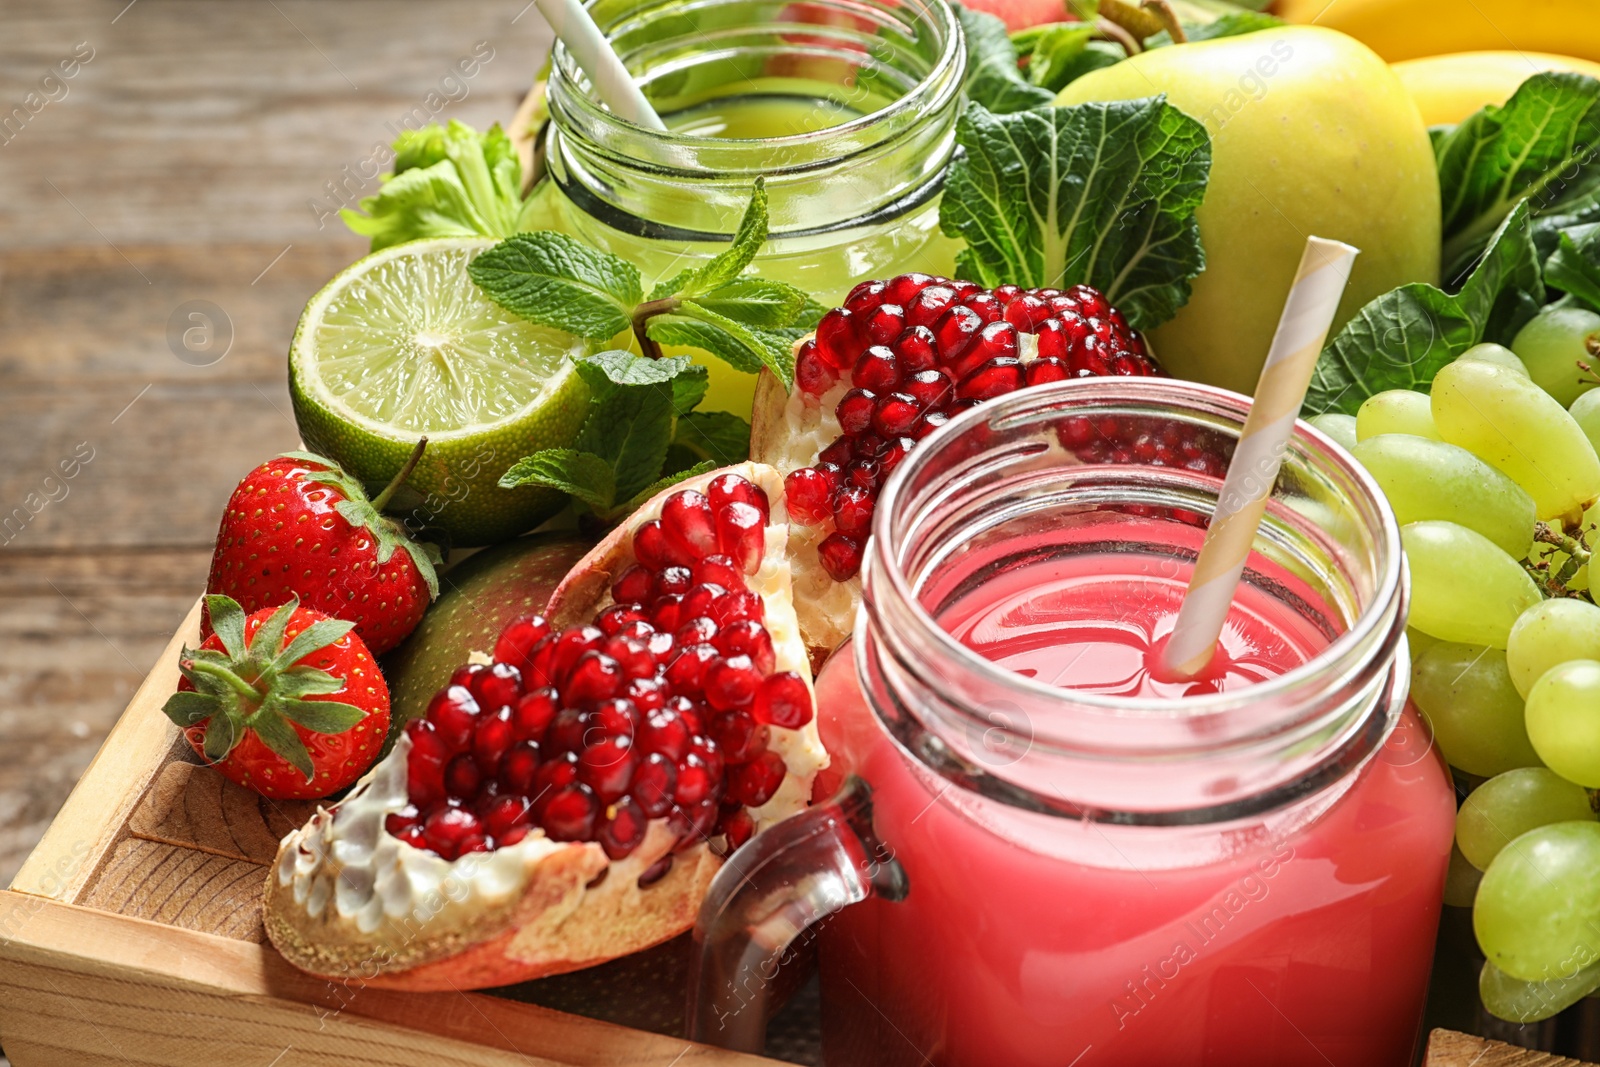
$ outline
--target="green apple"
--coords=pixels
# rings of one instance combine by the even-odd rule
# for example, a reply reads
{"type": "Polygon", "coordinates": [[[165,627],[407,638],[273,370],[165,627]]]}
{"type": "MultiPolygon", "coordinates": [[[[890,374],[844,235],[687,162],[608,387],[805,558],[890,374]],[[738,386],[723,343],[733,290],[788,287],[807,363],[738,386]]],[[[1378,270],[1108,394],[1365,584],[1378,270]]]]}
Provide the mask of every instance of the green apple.
{"type": "Polygon", "coordinates": [[[1440,192],[1431,144],[1415,105],[1387,64],[1367,47],[1343,34],[1315,27],[1282,27],[1239,36],[1155,49],[1072,81],[1057,98],[1059,105],[1166,95],[1170,102],[1205,124],[1214,145],[1208,192],[1197,214],[1207,263],[1185,308],[1149,336],[1157,356],[1170,373],[1243,392],[1252,393],[1308,236],[1314,235],[1346,242],[1362,250],[1336,318],[1335,331],[1369,300],[1411,281],[1437,283],[1440,257],[1440,192]]]}

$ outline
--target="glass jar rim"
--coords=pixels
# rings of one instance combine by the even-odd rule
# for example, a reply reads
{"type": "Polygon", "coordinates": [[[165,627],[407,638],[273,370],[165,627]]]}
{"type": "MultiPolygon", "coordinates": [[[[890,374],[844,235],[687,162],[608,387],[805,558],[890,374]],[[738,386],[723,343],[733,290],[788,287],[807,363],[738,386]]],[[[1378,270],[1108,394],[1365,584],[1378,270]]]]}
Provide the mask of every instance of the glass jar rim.
{"type": "Polygon", "coordinates": [[[1272,679],[1232,691],[1179,698],[1131,698],[1073,691],[1025,677],[977,654],[944,630],[922,602],[899,564],[904,539],[895,521],[916,502],[908,499],[908,485],[970,431],[1036,416],[1038,411],[1058,409],[1068,417],[1074,398],[1130,399],[1195,407],[1241,425],[1252,401],[1238,393],[1198,383],[1149,378],[1097,378],[1072,380],[1031,388],[961,412],[909,454],[886,482],[875,510],[869,549],[863,567],[863,615],[873,612],[871,591],[882,582],[907,610],[897,612],[896,624],[914,627],[913,640],[928,643],[985,683],[1034,701],[1061,701],[1080,711],[1113,713],[1120,718],[1193,718],[1224,713],[1274,698],[1288,698],[1371,645],[1386,616],[1385,606],[1399,602],[1398,619],[1404,624],[1406,592],[1398,523],[1379,486],[1369,473],[1325,435],[1304,421],[1297,422],[1290,447],[1312,445],[1311,457],[1358,487],[1377,518],[1377,536],[1373,539],[1378,561],[1370,603],[1322,650],[1302,664],[1272,679]]]}
{"type": "MultiPolygon", "coordinates": [[[[819,148],[940,110],[963,87],[966,52],[964,29],[947,0],[904,0],[904,6],[916,17],[937,27],[944,36],[943,46],[928,72],[906,93],[886,106],[837,125],[817,130],[760,139],[715,138],[652,129],[629,122],[602,106],[592,95],[579,89],[581,72],[565,43],[558,39],[553,44],[547,89],[552,119],[568,115],[589,124],[584,136],[595,143],[608,142],[619,136],[631,138],[666,157],[698,156],[709,152],[724,155],[759,145],[765,150],[819,148]]],[[[803,170],[818,164],[802,163],[793,168],[777,167],[753,159],[749,168],[730,168],[720,159],[715,169],[725,173],[774,174],[789,169],[803,170]]],[[[860,13],[863,6],[842,0],[808,0],[813,5],[860,13]]],[[[676,0],[663,0],[652,11],[672,5],[675,11],[684,6],[676,0]]],[[[652,160],[649,165],[668,170],[671,166],[659,160],[652,160]]],[[[617,27],[600,26],[611,38],[617,27]]],[[[592,9],[600,0],[586,0],[586,6],[592,9]]],[[[826,159],[819,162],[834,165],[838,159],[826,159]]]]}

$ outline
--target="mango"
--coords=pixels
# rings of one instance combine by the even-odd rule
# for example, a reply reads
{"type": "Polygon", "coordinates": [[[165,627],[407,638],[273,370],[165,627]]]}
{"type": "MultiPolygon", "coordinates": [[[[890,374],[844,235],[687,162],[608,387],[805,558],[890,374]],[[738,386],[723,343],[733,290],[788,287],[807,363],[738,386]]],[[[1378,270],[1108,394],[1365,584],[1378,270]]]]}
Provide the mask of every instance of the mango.
{"type": "Polygon", "coordinates": [[[1364,45],[1342,34],[1316,27],[1282,27],[1234,37],[1155,49],[1076,79],[1057,98],[1058,105],[1165,95],[1172,104],[1204,123],[1212,139],[1213,163],[1206,195],[1197,213],[1207,264],[1177,317],[1149,334],[1156,357],[1175,375],[1251,394],[1309,235],[1345,241],[1362,250],[1336,318],[1335,331],[1369,300],[1408,282],[1438,283],[1440,253],[1440,192],[1432,149],[1417,108],[1390,67],[1364,45]]]}

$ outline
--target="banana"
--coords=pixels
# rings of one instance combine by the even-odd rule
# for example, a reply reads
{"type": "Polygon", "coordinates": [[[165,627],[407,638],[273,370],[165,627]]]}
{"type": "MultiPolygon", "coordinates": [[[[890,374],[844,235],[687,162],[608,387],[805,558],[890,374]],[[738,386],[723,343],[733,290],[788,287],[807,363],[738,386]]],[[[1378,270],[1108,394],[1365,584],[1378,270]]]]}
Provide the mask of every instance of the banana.
{"type": "Polygon", "coordinates": [[[1564,54],[1600,62],[1600,0],[1520,0],[1516,3],[1458,0],[1278,0],[1277,13],[1291,22],[1323,26],[1353,35],[1390,62],[1431,55],[1488,50],[1534,51],[1564,54]]]}
{"type": "Polygon", "coordinates": [[[1600,78],[1600,64],[1569,56],[1534,52],[1487,51],[1433,56],[1392,63],[1392,68],[1417,105],[1424,121],[1428,126],[1456,124],[1487,104],[1503,104],[1528,76],[1543,71],[1570,71],[1600,78]]]}

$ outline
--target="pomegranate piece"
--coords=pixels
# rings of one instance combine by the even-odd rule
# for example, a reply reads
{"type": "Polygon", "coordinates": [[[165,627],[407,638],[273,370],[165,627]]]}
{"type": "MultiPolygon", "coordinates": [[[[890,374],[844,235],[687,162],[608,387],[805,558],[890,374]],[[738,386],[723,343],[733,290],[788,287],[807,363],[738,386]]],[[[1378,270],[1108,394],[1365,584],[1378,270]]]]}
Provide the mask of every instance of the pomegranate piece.
{"type": "MultiPolygon", "coordinates": [[[[784,781],[785,761],[769,744],[773,728],[796,729],[813,719],[810,690],[798,674],[774,671],[777,659],[761,596],[747,585],[762,563],[771,503],[759,485],[730,472],[665,497],[659,519],[641,523],[632,535],[633,562],[619,568],[611,587],[612,603],[596,613],[596,623],[554,631],[542,617],[518,618],[497,640],[495,663],[460,669],[431,703],[425,719],[408,724],[407,807],[386,821],[391,833],[446,858],[503,847],[540,831],[554,841],[597,842],[612,861],[628,856],[644,842],[651,819],[669,819],[681,848],[709,838],[719,824],[727,841],[748,837],[755,824],[743,807],[764,804],[784,781]]],[[[803,477],[828,485],[818,505],[834,510],[832,473],[815,469],[803,477]]],[[[857,484],[841,491],[869,516],[872,496],[857,484]]],[[[837,336],[854,330],[847,319],[837,336]]]]}
{"type": "Polygon", "coordinates": [[[843,307],[823,316],[814,344],[797,357],[796,390],[819,398],[845,383],[851,386],[835,403],[841,436],[820,450],[817,463],[788,473],[785,485],[790,520],[802,526],[833,526],[816,544],[821,565],[835,580],[844,581],[858,573],[872,509],[884,481],[913,445],[964,408],[1031,386],[1086,376],[1145,376],[1161,374],[1139,333],[1094,289],[1079,284],[1066,291],[1005,286],[989,292],[974,284],[916,274],[858,284],[843,307]]]}

